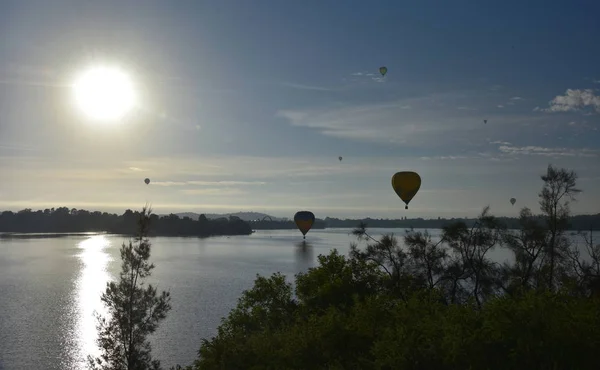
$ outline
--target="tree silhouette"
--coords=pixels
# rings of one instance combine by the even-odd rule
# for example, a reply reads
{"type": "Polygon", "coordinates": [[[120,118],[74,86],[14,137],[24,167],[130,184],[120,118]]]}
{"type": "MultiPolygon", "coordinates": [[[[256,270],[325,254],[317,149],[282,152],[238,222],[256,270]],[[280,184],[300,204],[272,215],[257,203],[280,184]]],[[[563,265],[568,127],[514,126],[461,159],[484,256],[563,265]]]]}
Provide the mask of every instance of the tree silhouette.
{"type": "Polygon", "coordinates": [[[97,358],[87,357],[91,369],[132,370],[160,369],[160,364],[158,360],[153,360],[151,356],[151,347],[146,337],[157,329],[159,322],[165,318],[167,313],[170,309],[170,294],[164,291],[158,296],[156,288],[151,285],[145,286],[145,279],[149,277],[154,266],[149,261],[151,245],[147,237],[150,220],[151,211],[144,207],[138,218],[138,236],[134,242],[130,241],[127,246],[124,242],[121,248],[121,256],[122,264],[118,282],[107,282],[107,287],[101,299],[108,309],[109,317],[103,317],[97,314],[99,336],[98,341],[102,354],[97,358]]]}
{"type": "MultiPolygon", "coordinates": [[[[132,234],[140,214],[131,210],[126,210],[123,215],[112,214],[73,209],[62,208],[33,211],[27,208],[16,213],[8,211],[0,213],[0,232],[16,232],[59,233],[82,232],[107,232],[117,234],[132,234]]],[[[212,220],[200,217],[199,220],[192,220],[188,217],[180,218],[174,214],[161,217],[152,213],[151,218],[153,228],[149,232],[149,236],[199,236],[204,237],[216,235],[248,235],[252,233],[252,227],[247,223],[237,218],[212,220]]]]}

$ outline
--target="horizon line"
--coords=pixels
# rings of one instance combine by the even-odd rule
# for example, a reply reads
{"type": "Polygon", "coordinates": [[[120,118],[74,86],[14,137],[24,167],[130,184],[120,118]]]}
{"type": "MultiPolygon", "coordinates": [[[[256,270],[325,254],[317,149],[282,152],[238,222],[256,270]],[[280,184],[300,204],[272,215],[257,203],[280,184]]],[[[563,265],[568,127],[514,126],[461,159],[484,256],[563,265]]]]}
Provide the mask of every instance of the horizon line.
{"type": "MultiPolygon", "coordinates": [[[[198,215],[211,215],[222,216],[233,215],[237,213],[254,213],[278,219],[286,218],[289,222],[294,220],[292,218],[285,216],[281,217],[262,212],[254,211],[242,211],[221,213],[211,212],[207,212],[201,213],[189,211],[180,211],[182,212],[158,213],[153,212],[151,213],[160,217],[167,216],[172,214],[177,215],[189,213],[198,215]]],[[[32,208],[24,208],[17,211],[13,211],[9,209],[0,210],[0,214],[7,212],[18,213],[29,209],[32,213],[61,208],[66,208],[70,210],[75,209],[79,211],[85,211],[91,213],[98,212],[111,214],[120,216],[129,211],[140,213],[140,211],[129,208],[126,208],[121,214],[113,212],[95,210],[91,210],[79,208],[71,208],[64,206],[33,210],[32,208]]],[[[421,219],[424,220],[441,220],[462,219],[466,220],[477,219],[479,216],[457,217],[449,217],[434,216],[426,218],[424,217],[418,217],[408,218],[408,216],[402,216],[409,220],[421,219]]],[[[354,220],[358,221],[370,219],[375,220],[395,220],[402,221],[402,218],[387,218],[381,217],[377,218],[370,216],[359,218],[345,218],[326,216],[324,218],[316,217],[314,219],[323,220],[328,218],[342,220],[354,220]]],[[[584,216],[595,216],[600,215],[600,212],[596,213],[581,213],[568,215],[569,217],[584,216]]],[[[518,219],[520,217],[518,216],[495,216],[493,217],[500,218],[518,219]]],[[[533,217],[537,217],[543,215],[541,212],[540,213],[532,214],[533,217]]]]}

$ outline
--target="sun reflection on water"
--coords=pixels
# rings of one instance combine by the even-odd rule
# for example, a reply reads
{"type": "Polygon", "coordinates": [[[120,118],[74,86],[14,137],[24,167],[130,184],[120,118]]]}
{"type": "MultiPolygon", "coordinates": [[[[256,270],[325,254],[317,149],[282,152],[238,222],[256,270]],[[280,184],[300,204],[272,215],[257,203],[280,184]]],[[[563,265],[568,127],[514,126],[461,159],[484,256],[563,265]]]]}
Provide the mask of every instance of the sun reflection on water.
{"type": "Polygon", "coordinates": [[[83,265],[76,282],[77,300],[77,339],[79,351],[79,361],[81,369],[86,368],[87,360],[88,355],[96,356],[100,353],[96,342],[97,336],[97,331],[96,327],[97,321],[94,314],[95,311],[105,317],[107,312],[101,300],[101,296],[106,287],[106,283],[113,280],[108,270],[108,264],[112,259],[106,249],[110,246],[110,242],[104,235],[95,235],[79,243],[77,247],[81,250],[78,255],[83,265]]]}

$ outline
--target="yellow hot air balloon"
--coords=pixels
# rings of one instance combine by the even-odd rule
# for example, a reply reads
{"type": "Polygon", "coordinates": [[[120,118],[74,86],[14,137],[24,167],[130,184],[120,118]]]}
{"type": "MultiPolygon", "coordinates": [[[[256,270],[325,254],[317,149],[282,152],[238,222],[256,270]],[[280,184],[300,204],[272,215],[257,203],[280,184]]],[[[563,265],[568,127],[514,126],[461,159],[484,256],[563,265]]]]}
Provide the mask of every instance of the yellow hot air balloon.
{"type": "Polygon", "coordinates": [[[416,172],[408,171],[404,171],[396,173],[392,177],[392,186],[397,195],[406,203],[405,209],[408,209],[408,205],[409,203],[417,193],[420,188],[421,184],[421,178],[416,172]]]}

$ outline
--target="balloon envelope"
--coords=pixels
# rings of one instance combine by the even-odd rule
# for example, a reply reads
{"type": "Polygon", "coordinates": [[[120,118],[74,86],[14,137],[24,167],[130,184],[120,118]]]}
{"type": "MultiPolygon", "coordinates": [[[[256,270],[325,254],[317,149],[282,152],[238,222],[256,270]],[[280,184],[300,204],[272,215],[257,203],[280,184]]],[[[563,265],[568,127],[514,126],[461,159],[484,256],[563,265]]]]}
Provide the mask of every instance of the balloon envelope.
{"type": "Polygon", "coordinates": [[[516,199],[515,198],[511,198],[510,201],[512,205],[514,205],[516,201],[516,199]]]}
{"type": "Polygon", "coordinates": [[[340,161],[342,161],[342,157],[340,155],[339,160],[340,161]]]}
{"type": "Polygon", "coordinates": [[[305,236],[306,234],[311,228],[314,222],[315,218],[314,214],[309,211],[298,211],[294,216],[294,221],[301,232],[305,236]]]}
{"type": "Polygon", "coordinates": [[[387,67],[383,66],[379,68],[379,72],[380,72],[382,76],[386,76],[385,75],[387,72],[387,67]]]}
{"type": "Polygon", "coordinates": [[[147,178],[143,181],[148,185],[150,183],[150,179],[148,178],[147,178]]]}
{"type": "Polygon", "coordinates": [[[399,172],[393,175],[392,180],[392,186],[397,195],[404,201],[406,205],[405,209],[408,209],[408,204],[416,194],[420,188],[421,184],[421,179],[419,175],[415,172],[409,171],[402,171],[404,172],[399,172]]]}

